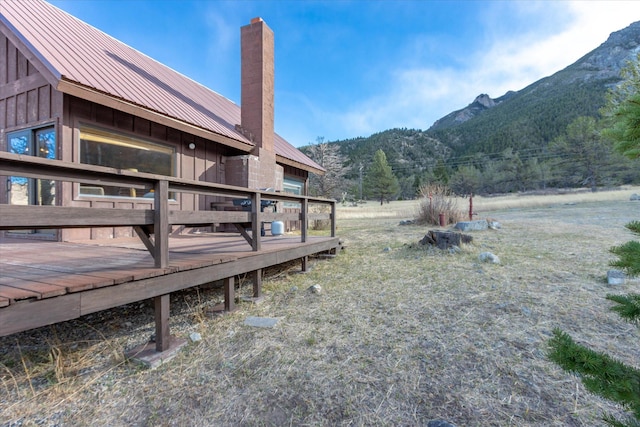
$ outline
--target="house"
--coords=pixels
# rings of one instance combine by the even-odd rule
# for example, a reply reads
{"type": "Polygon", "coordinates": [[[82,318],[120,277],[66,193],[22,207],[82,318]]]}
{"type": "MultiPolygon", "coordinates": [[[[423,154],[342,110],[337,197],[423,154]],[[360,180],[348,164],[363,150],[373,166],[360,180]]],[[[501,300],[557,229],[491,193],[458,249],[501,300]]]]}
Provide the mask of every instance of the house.
{"type": "Polygon", "coordinates": [[[73,319],[95,312],[147,299],[154,300],[155,343],[145,343],[131,355],[145,355],[149,364],[168,359],[186,341],[169,334],[170,293],[221,281],[224,289],[223,311],[235,310],[235,277],[251,277],[253,299],[261,298],[262,273],[264,268],[299,260],[303,271],[307,270],[307,257],[318,254],[335,255],[342,244],[336,236],[336,201],[307,196],[308,175],[325,171],[274,132],[274,34],[259,17],[241,29],[241,106],[144,55],[42,0],[0,0],[0,182],[0,308],[0,337],[73,319]],[[300,235],[263,234],[265,224],[279,224],[286,221],[300,225],[300,235]],[[315,218],[331,220],[330,236],[307,236],[308,221],[315,218]],[[218,231],[218,227],[235,227],[235,233],[188,233],[193,230],[218,231]],[[282,204],[282,210],[263,212],[263,205],[282,204]],[[311,203],[328,209],[310,214],[311,203]]]}
{"type": "MultiPolygon", "coordinates": [[[[241,29],[241,106],[42,0],[1,0],[0,5],[0,151],[99,166],[251,188],[265,188],[306,195],[309,173],[324,173],[323,168],[307,157],[274,131],[274,39],[272,30],[258,17],[241,29]]],[[[153,199],[149,194],[131,188],[96,184],[91,185],[21,177],[7,177],[7,185],[0,185],[0,204],[23,204],[83,207],[148,209],[153,199]]],[[[131,227],[47,229],[1,232],[8,236],[67,241],[131,236],[131,227]]],[[[223,203],[219,197],[177,194],[170,209],[187,210],[207,210],[223,203]]]]}

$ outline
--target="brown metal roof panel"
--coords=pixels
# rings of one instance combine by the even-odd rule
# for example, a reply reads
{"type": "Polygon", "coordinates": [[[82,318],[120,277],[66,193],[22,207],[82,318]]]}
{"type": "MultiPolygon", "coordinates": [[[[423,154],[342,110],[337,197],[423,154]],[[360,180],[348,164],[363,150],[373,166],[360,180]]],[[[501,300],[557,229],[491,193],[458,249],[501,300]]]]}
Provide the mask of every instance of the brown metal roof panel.
{"type": "Polygon", "coordinates": [[[100,31],[47,3],[37,0],[1,0],[0,12],[16,31],[54,70],[54,74],[99,91],[150,109],[160,113],[198,126],[251,145],[245,137],[234,129],[240,119],[239,108],[225,98],[100,31]]]}
{"type": "MultiPolygon", "coordinates": [[[[0,0],[0,17],[48,68],[53,75],[147,109],[222,135],[250,146],[251,142],[234,127],[240,123],[240,107],[228,99],[61,10],[41,0],[0,0]]],[[[314,169],[324,170],[278,135],[276,135],[275,146],[278,155],[314,169]]]]}
{"type": "Polygon", "coordinates": [[[301,152],[301,151],[294,147],[278,134],[275,134],[274,144],[277,154],[281,156],[294,161],[301,164],[317,170],[318,171],[325,172],[325,169],[301,152]]]}

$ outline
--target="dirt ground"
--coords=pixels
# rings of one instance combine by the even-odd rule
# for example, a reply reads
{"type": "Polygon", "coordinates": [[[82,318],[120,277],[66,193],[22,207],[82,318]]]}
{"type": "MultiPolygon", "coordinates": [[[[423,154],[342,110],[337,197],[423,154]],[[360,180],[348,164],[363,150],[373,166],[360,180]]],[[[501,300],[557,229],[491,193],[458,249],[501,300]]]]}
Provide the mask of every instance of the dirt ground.
{"type": "MultiPolygon", "coordinates": [[[[480,212],[479,218],[491,217],[500,223],[501,229],[471,232],[474,241],[455,253],[424,248],[416,244],[428,230],[439,227],[400,226],[398,219],[355,218],[338,220],[338,233],[345,241],[345,249],[337,258],[312,260],[310,273],[299,275],[299,265],[271,272],[264,282],[265,300],[260,304],[240,303],[236,313],[216,318],[207,317],[207,308],[222,299],[219,289],[203,289],[172,295],[172,331],[183,337],[198,331],[203,340],[190,343],[175,359],[155,370],[145,370],[123,359],[124,351],[145,341],[153,331],[152,309],[144,302],[0,339],[0,425],[223,426],[370,426],[426,426],[430,420],[444,419],[458,426],[598,426],[604,413],[624,414],[618,406],[587,393],[578,379],[560,370],[545,357],[552,328],[559,327],[578,340],[635,366],[640,356],[638,327],[624,323],[608,309],[607,293],[638,292],[637,278],[615,287],[606,284],[606,273],[613,258],[608,249],[634,237],[623,226],[640,216],[640,203],[623,199],[589,203],[555,203],[539,207],[480,212]],[[258,328],[244,325],[248,316],[277,318],[275,328],[258,328]],[[478,254],[489,251],[500,258],[500,264],[480,263],[478,254]],[[321,285],[320,293],[309,292],[311,285],[321,285]]],[[[251,292],[251,284],[241,280],[240,294],[251,292]]]]}

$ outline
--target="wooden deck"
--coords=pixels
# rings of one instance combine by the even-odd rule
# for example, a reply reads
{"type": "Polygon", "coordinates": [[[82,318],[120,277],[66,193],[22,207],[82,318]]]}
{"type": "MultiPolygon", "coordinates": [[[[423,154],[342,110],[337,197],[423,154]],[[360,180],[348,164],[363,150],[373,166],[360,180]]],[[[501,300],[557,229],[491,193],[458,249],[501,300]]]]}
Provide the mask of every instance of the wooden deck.
{"type": "Polygon", "coordinates": [[[154,192],[149,208],[131,209],[112,201],[113,207],[105,208],[75,206],[73,199],[69,206],[49,206],[0,204],[0,229],[10,233],[16,230],[130,227],[138,237],[105,241],[69,242],[53,242],[3,238],[0,242],[0,336],[77,318],[87,314],[150,298],[154,299],[156,331],[155,348],[158,353],[169,351],[175,341],[169,333],[169,297],[172,292],[222,280],[225,292],[224,310],[234,310],[235,276],[250,273],[254,284],[254,297],[260,297],[263,268],[299,259],[304,271],[309,255],[325,252],[335,253],[341,244],[336,236],[335,200],[267,191],[65,162],[0,152],[0,178],[10,176],[55,180],[58,189],[72,190],[74,183],[124,186],[154,192]],[[216,199],[226,203],[242,200],[250,207],[245,211],[207,210],[171,210],[172,203],[185,194],[216,199]],[[297,222],[300,235],[262,236],[263,224],[275,222],[297,222]],[[328,220],[330,225],[329,237],[308,236],[309,220],[328,220]],[[262,212],[262,200],[272,203],[294,203],[301,207],[295,212],[262,212]],[[239,233],[175,234],[183,231],[203,228],[212,230],[221,224],[232,224],[239,233]],[[313,212],[311,205],[321,207],[313,212]]]}
{"type": "Polygon", "coordinates": [[[117,239],[98,242],[52,242],[17,239],[0,239],[0,336],[75,318],[105,309],[254,271],[336,248],[339,244],[337,238],[325,237],[312,237],[302,244],[298,236],[275,236],[263,237],[261,251],[255,252],[243,237],[235,233],[207,233],[203,234],[172,237],[169,241],[170,264],[165,268],[156,268],[154,259],[139,238],[117,239]]]}

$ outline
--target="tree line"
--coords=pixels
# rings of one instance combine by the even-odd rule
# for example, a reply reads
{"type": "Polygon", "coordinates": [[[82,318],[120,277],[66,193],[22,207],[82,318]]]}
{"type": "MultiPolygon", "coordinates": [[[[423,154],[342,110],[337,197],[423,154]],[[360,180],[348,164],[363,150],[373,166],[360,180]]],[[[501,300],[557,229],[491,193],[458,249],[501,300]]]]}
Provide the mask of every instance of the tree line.
{"type": "MultiPolygon", "coordinates": [[[[603,187],[640,183],[640,170],[632,160],[613,149],[611,134],[603,131],[609,128],[611,113],[629,91],[640,81],[637,60],[622,70],[623,82],[607,94],[606,103],[597,117],[585,115],[576,117],[548,143],[528,141],[513,144],[496,152],[477,151],[471,154],[455,156],[454,153],[466,151],[443,143],[423,131],[412,129],[392,129],[367,137],[338,142],[326,142],[320,137],[315,143],[300,149],[328,171],[324,176],[312,176],[310,184],[311,194],[347,201],[364,199],[389,200],[416,198],[422,185],[429,183],[448,185],[456,194],[497,194],[561,188],[587,187],[593,191],[603,187]],[[379,188],[381,180],[388,182],[389,187],[383,196],[379,188]],[[389,168],[393,179],[386,177],[389,168]]],[[[532,134],[523,132],[524,137],[530,138],[532,134]]],[[[511,140],[517,140],[518,136],[511,134],[511,140]]]]}

